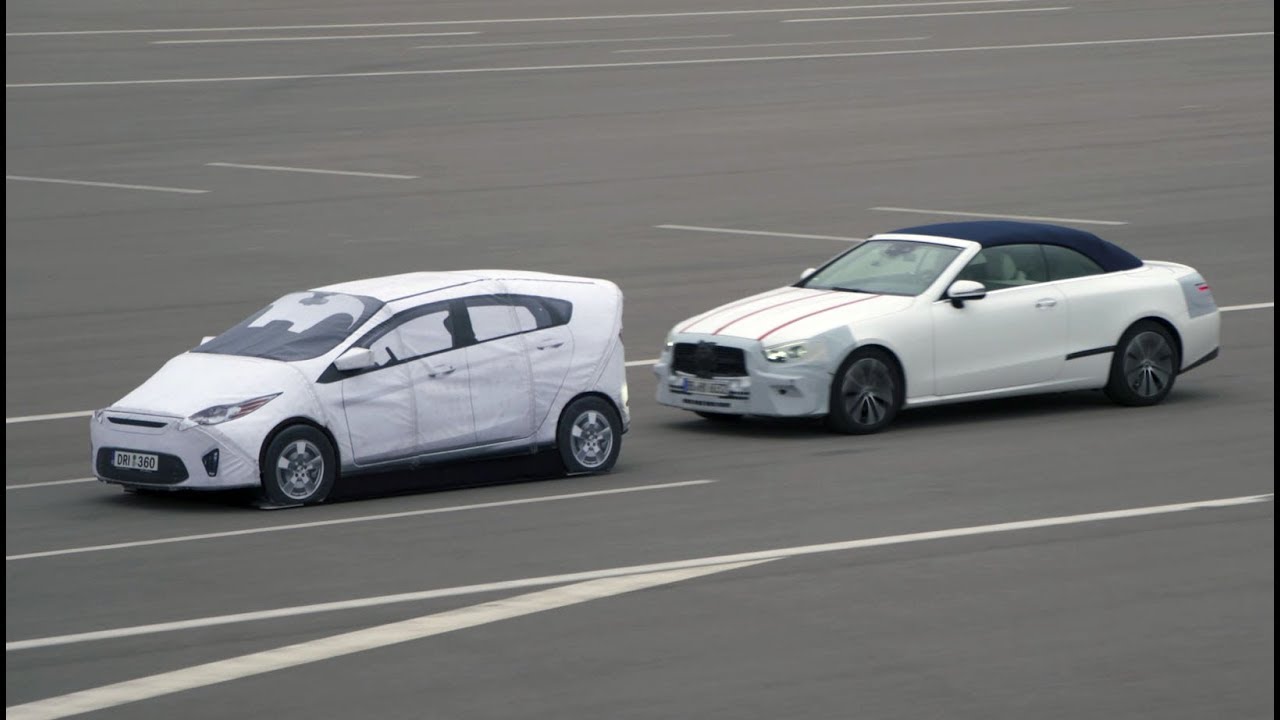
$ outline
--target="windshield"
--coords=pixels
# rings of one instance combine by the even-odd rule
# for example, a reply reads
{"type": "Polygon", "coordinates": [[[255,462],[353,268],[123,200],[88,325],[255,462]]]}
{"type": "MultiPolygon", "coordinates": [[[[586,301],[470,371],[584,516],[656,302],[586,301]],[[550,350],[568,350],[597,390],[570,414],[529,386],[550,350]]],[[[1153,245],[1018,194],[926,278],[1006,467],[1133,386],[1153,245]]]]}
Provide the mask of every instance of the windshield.
{"type": "Polygon", "coordinates": [[[308,291],[286,295],[215,338],[193,350],[193,352],[254,357],[284,361],[295,361],[315,358],[331,350],[369,319],[382,306],[382,302],[369,297],[327,292],[308,291]]]}
{"type": "Polygon", "coordinates": [[[805,279],[798,285],[808,288],[895,295],[915,296],[924,292],[961,252],[961,248],[922,242],[899,240],[876,240],[863,243],[805,279]]]}

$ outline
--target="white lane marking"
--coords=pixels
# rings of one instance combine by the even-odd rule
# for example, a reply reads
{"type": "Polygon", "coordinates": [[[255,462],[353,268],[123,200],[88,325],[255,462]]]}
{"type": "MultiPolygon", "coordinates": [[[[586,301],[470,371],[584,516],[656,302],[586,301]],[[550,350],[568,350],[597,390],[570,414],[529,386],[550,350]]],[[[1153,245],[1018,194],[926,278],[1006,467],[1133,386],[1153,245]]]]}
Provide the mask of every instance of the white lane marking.
{"type": "Polygon", "coordinates": [[[647,359],[645,360],[641,360],[627,361],[625,364],[626,367],[634,367],[651,366],[657,363],[658,359],[647,359]]]}
{"type": "Polygon", "coordinates": [[[503,591],[646,573],[739,562],[749,562],[909,543],[1157,515],[1212,508],[1222,508],[1272,501],[1273,493],[1091,513],[878,537],[640,565],[395,594],[249,612],[8,642],[5,651],[12,651],[207,627],[328,612],[372,607],[473,594],[503,591]]]}
{"type": "Polygon", "coordinates": [[[481,33],[478,31],[461,31],[457,32],[409,33],[362,35],[295,36],[263,37],[214,38],[183,40],[174,40],[152,41],[152,45],[180,45],[283,42],[348,40],[436,37],[457,36],[473,36],[481,33]]]}
{"type": "Polygon", "coordinates": [[[495,622],[756,565],[763,561],[710,566],[593,580],[428,615],[176,670],[5,708],[7,720],[50,720],[112,707],[288,668],[394,645],[495,622]]]}
{"type": "Polygon", "coordinates": [[[817,54],[643,61],[631,62],[409,70],[279,75],[242,76],[24,83],[6,84],[7,89],[193,84],[248,82],[270,82],[304,80],[466,75],[473,74],[630,68],[835,59],[908,55],[946,54],[1014,50],[1092,47],[1173,42],[1271,37],[1275,31],[1209,34],[1021,44],[817,54]]]}
{"type": "Polygon", "coordinates": [[[6,491],[22,489],[45,487],[97,482],[97,478],[79,478],[73,479],[10,485],[5,486],[6,491]]]}
{"type": "Polygon", "coordinates": [[[332,519],[327,520],[226,531],[159,538],[27,553],[6,556],[6,561],[13,561],[177,543],[261,534],[422,516],[473,510],[523,505],[658,490],[679,488],[715,483],[715,479],[696,480],[627,487],[482,503],[332,519]]]}
{"type": "Polygon", "coordinates": [[[89,410],[87,411],[80,411],[35,415],[11,417],[6,417],[6,424],[14,424],[75,418],[92,417],[93,411],[89,410]]]}
{"type": "Polygon", "coordinates": [[[696,46],[631,49],[615,50],[613,54],[644,53],[697,50],[713,50],[764,47],[800,46],[828,45],[866,43],[878,43],[904,41],[916,41],[928,39],[932,36],[913,36],[907,37],[868,39],[832,40],[824,41],[768,43],[762,43],[727,45],[696,46]]]}
{"type": "Polygon", "coordinates": [[[415,46],[416,49],[486,48],[495,47],[557,46],[562,45],[572,45],[608,43],[641,42],[675,40],[700,39],[709,39],[733,37],[733,34],[715,34],[713,35],[698,35],[666,36],[631,38],[609,38],[566,40],[514,42],[459,43],[415,46]]]}
{"type": "Polygon", "coordinates": [[[852,21],[909,18],[955,16],[982,15],[1016,13],[1031,13],[1070,10],[1071,6],[1056,7],[992,10],[907,14],[839,17],[806,18],[782,20],[783,23],[806,22],[852,21]]]}
{"type": "Polygon", "coordinates": [[[1125,221],[1117,221],[1071,218],[1043,216],[1033,216],[993,213],[968,212],[885,206],[869,208],[876,211],[931,215],[1007,219],[1033,221],[1120,226],[1130,224],[1125,221]]]}
{"type": "Polygon", "coordinates": [[[334,24],[184,28],[7,32],[5,37],[143,34],[254,31],[285,30],[309,30],[446,25],[463,25],[618,20],[687,17],[704,17],[877,9],[908,7],[921,7],[1015,3],[1030,0],[948,0],[940,1],[789,8],[775,8],[711,11],[689,11],[660,13],[513,18],[497,19],[416,21],[334,24]]]}
{"type": "Polygon", "coordinates": [[[1264,302],[1262,303],[1256,303],[1232,306],[1220,307],[1219,312],[1228,312],[1243,311],[1261,309],[1274,309],[1274,302],[1264,302]]]}
{"type": "Polygon", "coordinates": [[[14,175],[6,175],[6,180],[13,181],[56,184],[148,191],[187,194],[204,194],[210,192],[206,190],[118,183],[50,178],[14,175]]]}
{"type": "Polygon", "coordinates": [[[847,242],[861,242],[866,239],[853,237],[790,233],[755,230],[670,224],[655,225],[659,229],[712,233],[719,234],[731,234],[757,236],[790,238],[831,240],[847,242]]]}
{"type": "Polygon", "coordinates": [[[247,164],[220,162],[206,163],[206,166],[215,167],[273,171],[366,177],[389,179],[419,179],[419,176],[410,175],[353,171],[332,170],[283,166],[247,164]]]}

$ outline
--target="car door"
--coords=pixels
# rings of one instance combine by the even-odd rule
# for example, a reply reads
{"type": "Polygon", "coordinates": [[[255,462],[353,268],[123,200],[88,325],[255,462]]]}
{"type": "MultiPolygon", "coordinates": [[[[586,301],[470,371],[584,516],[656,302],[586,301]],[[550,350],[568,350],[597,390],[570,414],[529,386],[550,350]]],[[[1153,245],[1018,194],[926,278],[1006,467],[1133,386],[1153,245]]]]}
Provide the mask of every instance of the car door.
{"type": "Polygon", "coordinates": [[[524,332],[522,336],[531,369],[535,428],[543,425],[561,390],[572,365],[575,350],[575,339],[568,325],[573,313],[573,302],[562,297],[550,297],[536,293],[547,290],[547,283],[536,284],[530,281],[516,281],[503,283],[514,293],[507,296],[511,299],[518,323],[524,332]]]}
{"type": "Polygon", "coordinates": [[[965,301],[962,307],[956,307],[945,298],[933,304],[931,311],[933,316],[936,394],[944,396],[957,395],[1033,385],[1053,381],[1061,373],[1065,360],[1068,329],[1068,310],[1062,290],[1054,284],[1044,284],[1047,278],[1043,254],[1037,244],[985,248],[974,257],[957,278],[981,281],[989,291],[983,299],[965,301]]]}
{"type": "Polygon", "coordinates": [[[355,465],[366,465],[466,447],[475,443],[475,427],[472,413],[466,351],[456,331],[462,309],[457,301],[442,301],[403,308],[392,317],[363,336],[354,346],[369,348],[374,354],[375,366],[343,378],[343,405],[351,438],[355,465]]]}
{"type": "MultiPolygon", "coordinates": [[[[470,394],[477,444],[485,445],[530,437],[534,431],[533,394],[530,362],[523,334],[534,328],[528,320],[517,314],[517,307],[496,284],[491,284],[491,293],[465,298],[464,303],[468,317],[470,337],[465,352],[469,374],[470,394]]],[[[528,309],[518,308],[527,316],[528,309]]]]}

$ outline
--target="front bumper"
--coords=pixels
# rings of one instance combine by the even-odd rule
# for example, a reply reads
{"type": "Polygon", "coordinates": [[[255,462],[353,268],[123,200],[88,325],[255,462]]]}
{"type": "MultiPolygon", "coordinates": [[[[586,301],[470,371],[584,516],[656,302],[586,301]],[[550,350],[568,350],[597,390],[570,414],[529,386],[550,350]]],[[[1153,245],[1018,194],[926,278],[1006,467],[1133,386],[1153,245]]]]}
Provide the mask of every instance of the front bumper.
{"type": "Polygon", "coordinates": [[[106,410],[90,421],[93,474],[102,482],[132,487],[154,489],[226,489],[260,485],[258,463],[240,445],[212,426],[194,426],[182,430],[180,418],[128,411],[106,410]],[[157,468],[152,471],[118,468],[112,462],[117,450],[158,456],[157,468]]]}
{"type": "Polygon", "coordinates": [[[663,405],[696,412],[784,417],[807,417],[824,415],[828,412],[831,372],[823,363],[771,363],[764,359],[758,344],[743,339],[740,346],[732,342],[736,339],[716,336],[682,336],[678,342],[710,341],[743,349],[745,357],[746,375],[702,378],[690,373],[673,371],[671,352],[667,350],[653,367],[657,382],[656,401],[663,405]],[[698,379],[726,383],[729,391],[719,394],[691,393],[690,388],[698,379]]]}

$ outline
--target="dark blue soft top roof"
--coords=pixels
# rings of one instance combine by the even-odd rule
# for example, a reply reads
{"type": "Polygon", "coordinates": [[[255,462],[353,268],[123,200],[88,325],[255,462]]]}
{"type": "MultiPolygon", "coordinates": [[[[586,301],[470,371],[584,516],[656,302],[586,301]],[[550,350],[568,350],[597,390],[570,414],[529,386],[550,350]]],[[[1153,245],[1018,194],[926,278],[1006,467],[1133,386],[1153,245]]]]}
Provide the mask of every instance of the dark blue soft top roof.
{"type": "Polygon", "coordinates": [[[985,221],[940,223],[896,230],[893,234],[908,234],[950,238],[976,242],[985,247],[1033,243],[1062,246],[1080,252],[1095,261],[1107,272],[1135,269],[1142,265],[1142,261],[1127,251],[1091,233],[1076,229],[1046,224],[998,220],[985,221]]]}

